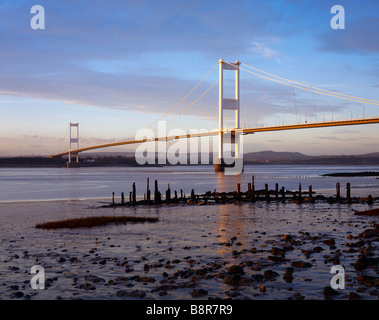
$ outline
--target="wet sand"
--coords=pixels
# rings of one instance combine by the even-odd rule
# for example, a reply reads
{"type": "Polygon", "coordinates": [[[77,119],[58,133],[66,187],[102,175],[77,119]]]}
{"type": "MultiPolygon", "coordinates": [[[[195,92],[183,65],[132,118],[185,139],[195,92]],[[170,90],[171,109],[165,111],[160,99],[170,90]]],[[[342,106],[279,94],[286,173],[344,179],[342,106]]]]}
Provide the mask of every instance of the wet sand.
{"type": "Polygon", "coordinates": [[[297,299],[352,299],[377,300],[379,295],[378,234],[375,225],[379,223],[378,216],[356,216],[354,212],[376,207],[365,204],[330,204],[322,202],[300,204],[290,203],[254,203],[201,206],[148,206],[101,208],[107,201],[88,200],[84,201],[70,201],[7,203],[0,203],[0,299],[163,299],[167,300],[188,299],[297,299]],[[35,228],[36,224],[51,221],[101,215],[117,215],[158,217],[159,221],[151,224],[137,224],[109,225],[90,228],[43,230],[35,228]],[[342,265],[345,270],[345,288],[332,292],[328,287],[333,276],[330,272],[333,265],[342,265]],[[30,272],[33,265],[39,265],[45,268],[45,289],[32,289],[30,283],[33,276],[30,272]]]}

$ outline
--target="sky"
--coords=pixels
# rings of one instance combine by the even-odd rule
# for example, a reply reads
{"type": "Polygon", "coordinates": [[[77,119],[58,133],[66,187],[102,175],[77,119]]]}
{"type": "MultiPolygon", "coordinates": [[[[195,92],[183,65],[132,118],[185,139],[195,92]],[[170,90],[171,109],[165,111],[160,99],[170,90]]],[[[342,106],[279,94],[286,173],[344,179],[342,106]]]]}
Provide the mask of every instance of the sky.
{"type": "MultiPolygon", "coordinates": [[[[373,100],[379,100],[379,2],[375,0],[280,0],[266,1],[248,0],[136,1],[96,0],[68,1],[38,0],[5,0],[0,3],[0,156],[48,155],[68,150],[68,123],[80,123],[80,146],[87,146],[122,140],[154,122],[174,106],[222,59],[232,62],[237,60],[266,72],[328,90],[373,100]],[[337,4],[343,6],[345,13],[345,29],[333,29],[331,8],[337,4]],[[30,22],[37,13],[30,13],[34,4],[44,7],[45,29],[33,29],[30,22]]],[[[379,116],[379,106],[317,96],[274,83],[241,71],[241,122],[247,126],[255,126],[379,116]]],[[[244,152],[269,150],[300,152],[311,155],[334,154],[361,154],[379,151],[378,125],[373,125],[274,132],[255,134],[244,138],[244,152]]],[[[173,125],[183,128],[215,126],[218,106],[217,85],[196,104],[189,120],[174,121],[173,125]]],[[[183,110],[217,80],[218,72],[216,67],[194,92],[170,116],[183,110]]],[[[117,147],[114,151],[128,151],[127,147],[117,147]]],[[[224,82],[231,85],[232,77],[224,82]]]]}

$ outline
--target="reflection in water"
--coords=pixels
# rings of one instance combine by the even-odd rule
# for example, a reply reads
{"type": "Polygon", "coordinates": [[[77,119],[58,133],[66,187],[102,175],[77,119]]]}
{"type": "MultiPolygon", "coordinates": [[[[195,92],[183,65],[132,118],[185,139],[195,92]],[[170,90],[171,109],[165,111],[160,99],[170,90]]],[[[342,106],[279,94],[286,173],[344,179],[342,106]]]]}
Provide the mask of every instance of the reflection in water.
{"type": "MultiPolygon", "coordinates": [[[[232,238],[234,237],[238,238],[234,242],[246,243],[246,231],[244,228],[243,206],[239,205],[222,205],[217,207],[218,214],[217,227],[217,232],[219,239],[221,243],[230,243],[232,238]]],[[[217,251],[222,255],[230,254],[230,248],[220,244],[217,251]]]]}

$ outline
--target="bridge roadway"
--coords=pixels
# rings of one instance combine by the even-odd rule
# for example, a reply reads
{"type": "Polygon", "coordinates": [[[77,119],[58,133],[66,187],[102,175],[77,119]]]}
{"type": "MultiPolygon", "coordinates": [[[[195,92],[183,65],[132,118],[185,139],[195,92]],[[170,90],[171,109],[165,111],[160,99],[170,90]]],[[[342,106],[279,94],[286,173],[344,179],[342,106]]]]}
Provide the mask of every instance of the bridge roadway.
{"type": "MultiPolygon", "coordinates": [[[[371,118],[355,119],[324,122],[318,122],[287,125],[278,126],[260,127],[240,129],[227,129],[222,132],[234,134],[237,131],[245,135],[260,132],[288,130],[301,129],[326,127],[343,126],[358,125],[379,123],[379,117],[373,117],[371,118]]],[[[58,157],[70,154],[68,153],[74,154],[85,151],[116,146],[148,142],[157,141],[165,141],[188,138],[193,138],[218,135],[220,131],[218,130],[204,133],[188,134],[164,137],[158,137],[149,139],[135,140],[129,140],[98,145],[73,150],[61,153],[50,155],[48,158],[58,157]]]]}

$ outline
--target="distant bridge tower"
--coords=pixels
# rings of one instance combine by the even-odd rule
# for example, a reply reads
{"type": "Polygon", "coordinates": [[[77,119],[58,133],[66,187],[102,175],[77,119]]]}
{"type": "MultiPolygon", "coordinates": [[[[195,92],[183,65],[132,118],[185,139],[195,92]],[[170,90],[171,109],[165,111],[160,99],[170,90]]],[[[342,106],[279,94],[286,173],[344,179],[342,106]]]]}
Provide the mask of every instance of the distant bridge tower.
{"type": "Polygon", "coordinates": [[[79,149],[79,123],[71,123],[70,121],[70,147],[68,157],[67,167],[78,166],[79,162],[79,154],[77,153],[71,153],[71,150],[74,150],[79,149]],[[72,162],[72,156],[76,157],[76,163],[72,162]],[[73,147],[74,144],[74,149],[73,147]]]}
{"type": "Polygon", "coordinates": [[[231,147],[230,152],[232,149],[232,144],[234,144],[235,152],[234,158],[230,157],[226,158],[224,156],[224,110],[235,110],[235,120],[234,129],[240,129],[240,77],[239,68],[240,62],[230,63],[225,62],[223,59],[219,59],[219,66],[219,133],[218,150],[219,154],[215,161],[215,172],[224,172],[226,167],[234,167],[238,165],[243,166],[243,159],[239,157],[241,152],[240,147],[239,135],[236,132],[236,130],[232,130],[231,135],[231,147]],[[235,95],[234,99],[228,98],[224,98],[223,75],[224,70],[235,70],[235,95]]]}

